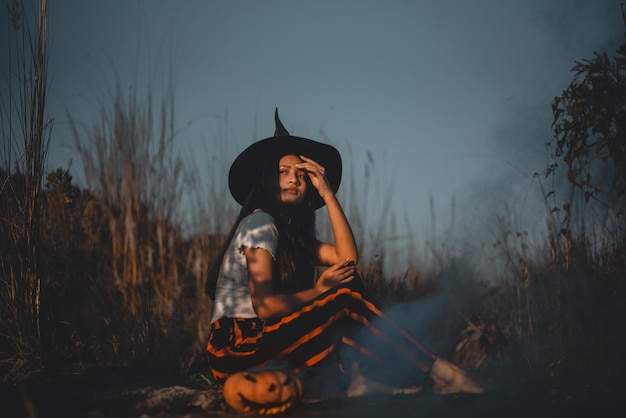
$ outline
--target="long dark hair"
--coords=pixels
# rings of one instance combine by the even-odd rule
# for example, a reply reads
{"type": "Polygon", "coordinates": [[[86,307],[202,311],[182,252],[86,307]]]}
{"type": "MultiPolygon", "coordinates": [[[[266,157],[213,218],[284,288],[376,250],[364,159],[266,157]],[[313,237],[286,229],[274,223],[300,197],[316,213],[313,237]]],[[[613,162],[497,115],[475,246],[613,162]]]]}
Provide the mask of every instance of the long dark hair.
{"type": "Polygon", "coordinates": [[[217,281],[219,276],[221,264],[233,238],[235,231],[241,220],[257,209],[261,209],[273,217],[276,223],[279,241],[273,273],[274,283],[276,293],[292,293],[309,288],[314,284],[315,261],[315,251],[318,244],[315,226],[315,212],[312,208],[311,195],[316,192],[305,175],[308,185],[304,200],[299,206],[286,206],[281,202],[278,175],[279,171],[278,166],[281,155],[268,159],[259,167],[258,176],[254,176],[252,187],[232,228],[219,254],[208,271],[205,291],[214,300],[217,281]]]}

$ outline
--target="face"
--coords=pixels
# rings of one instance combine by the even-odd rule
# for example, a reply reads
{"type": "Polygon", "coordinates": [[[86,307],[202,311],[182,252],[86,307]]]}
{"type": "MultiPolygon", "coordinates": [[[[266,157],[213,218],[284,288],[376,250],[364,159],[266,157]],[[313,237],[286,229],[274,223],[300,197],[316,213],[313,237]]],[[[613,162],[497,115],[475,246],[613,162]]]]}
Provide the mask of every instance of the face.
{"type": "Polygon", "coordinates": [[[279,183],[281,200],[283,204],[298,205],[304,200],[307,187],[306,175],[305,170],[297,169],[295,165],[303,162],[297,155],[284,155],[279,162],[279,183]]]}

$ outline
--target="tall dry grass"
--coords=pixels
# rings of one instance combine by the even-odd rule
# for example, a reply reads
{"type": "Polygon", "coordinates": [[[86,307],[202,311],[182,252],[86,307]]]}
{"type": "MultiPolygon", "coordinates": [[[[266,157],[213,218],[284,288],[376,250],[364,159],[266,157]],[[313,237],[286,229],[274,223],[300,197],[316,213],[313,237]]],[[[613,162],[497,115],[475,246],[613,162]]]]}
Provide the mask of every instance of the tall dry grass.
{"type": "Polygon", "coordinates": [[[493,242],[483,247],[474,256],[486,265],[474,281],[473,293],[480,292],[468,312],[464,327],[457,334],[457,341],[452,353],[457,362],[468,367],[485,366],[495,360],[521,373],[557,378],[571,372],[589,375],[614,374],[625,366],[621,348],[626,345],[626,336],[622,331],[626,325],[626,259],[625,255],[626,233],[619,213],[614,213],[610,209],[590,211],[583,205],[556,205],[555,195],[565,194],[566,201],[571,201],[571,190],[565,189],[560,192],[552,190],[545,193],[546,215],[544,227],[536,229],[535,234],[518,227],[507,210],[503,216],[497,217],[489,228],[494,231],[493,242]]]}
{"type": "Polygon", "coordinates": [[[40,232],[42,214],[41,199],[41,190],[52,124],[46,113],[46,104],[48,88],[47,71],[48,60],[47,1],[39,0],[34,17],[27,15],[23,2],[14,0],[7,7],[8,56],[4,68],[8,94],[2,98],[0,117],[3,144],[0,177],[0,192],[2,215],[0,222],[0,300],[0,370],[8,376],[22,376],[25,371],[39,367],[42,345],[42,314],[40,232]]]}
{"type": "MultiPolygon", "coordinates": [[[[0,370],[4,380],[22,380],[41,370],[53,373],[99,365],[140,366],[185,372],[207,366],[203,356],[211,305],[204,291],[204,276],[238,210],[228,202],[226,149],[230,144],[227,113],[219,117],[220,129],[211,142],[217,147],[201,163],[182,155],[175,126],[174,91],[171,81],[157,100],[151,85],[144,96],[115,84],[112,97],[100,97],[93,122],[83,125],[70,117],[75,143],[85,170],[85,187],[76,187],[70,170],[43,171],[52,124],[45,117],[46,68],[45,1],[40,2],[37,36],[29,36],[21,3],[12,2],[10,27],[16,41],[10,64],[9,103],[2,103],[3,165],[0,188],[0,298],[0,370]],[[182,207],[185,201],[193,203],[191,209],[182,207]]],[[[623,367],[622,351],[626,316],[626,230],[620,214],[589,212],[579,204],[565,208],[554,200],[555,192],[546,192],[546,222],[538,238],[518,227],[509,209],[485,226],[492,233],[493,243],[466,247],[454,232],[464,229],[453,216],[447,232],[432,235],[419,249],[407,214],[402,223],[389,208],[394,189],[383,181],[388,168],[369,153],[362,172],[350,158],[339,196],[352,223],[362,256],[361,264],[369,294],[385,308],[402,307],[402,322],[432,343],[439,353],[470,369],[505,365],[529,374],[558,375],[563,368],[618,370],[623,367]],[[398,246],[406,250],[407,260],[397,259],[398,246]]],[[[320,214],[320,235],[327,238],[330,229],[320,214]]],[[[432,226],[437,212],[431,197],[432,226]]]]}
{"type": "MultiPolygon", "coordinates": [[[[417,331],[432,334],[429,338],[438,351],[468,368],[478,368],[504,364],[523,373],[550,374],[563,367],[584,365],[601,354],[606,366],[616,361],[618,352],[607,352],[611,340],[619,342],[616,326],[621,323],[617,315],[623,293],[620,282],[596,279],[606,270],[624,273],[624,265],[617,262],[624,233],[615,230],[610,234],[599,231],[597,236],[590,237],[588,228],[568,226],[569,232],[565,233],[563,223],[548,204],[546,228],[542,238],[534,238],[516,226],[509,211],[492,220],[493,244],[470,250],[454,248],[453,224],[444,242],[434,234],[425,246],[430,257],[416,258],[415,243],[409,242],[414,258],[407,260],[405,273],[390,275],[384,269],[387,239],[394,236],[393,217],[384,212],[379,224],[366,226],[368,185],[356,182],[359,175],[348,172],[349,179],[342,187],[342,200],[346,205],[349,216],[356,227],[357,240],[365,247],[372,249],[362,260],[368,290],[381,305],[392,307],[397,304],[425,303],[432,307],[432,324],[417,331]],[[594,252],[587,244],[591,238],[596,242],[603,242],[601,252],[594,252]],[[477,269],[476,258],[483,258],[487,269],[477,269]],[[598,260],[611,260],[612,265],[598,266],[598,260]]],[[[233,208],[224,206],[223,195],[226,191],[218,172],[226,169],[212,167],[211,181],[220,182],[209,187],[208,200],[201,199],[201,189],[196,189],[199,196],[195,224],[200,232],[185,235],[179,245],[187,249],[186,265],[193,278],[188,283],[190,291],[201,293],[204,268],[221,243],[221,231],[227,231],[232,221],[233,208]]],[[[185,351],[200,358],[208,324],[208,303],[197,305],[187,299],[178,305],[185,313],[183,321],[184,335],[163,334],[153,344],[171,355],[171,344],[182,341],[177,347],[180,355],[189,344],[196,349],[185,351]]],[[[135,294],[132,286],[117,290],[128,294],[119,306],[129,310],[124,304],[135,294]]],[[[422,323],[423,317],[403,318],[411,328],[411,322],[422,323]]],[[[153,319],[155,324],[163,324],[162,318],[149,314],[142,317],[153,319]]],[[[154,210],[137,217],[137,222],[150,218],[154,210]]],[[[145,350],[136,354],[141,359],[149,358],[151,354],[145,350]]],[[[118,265],[128,256],[125,249],[119,256],[118,265]]],[[[134,241],[144,245],[150,242],[137,237],[134,241]]],[[[146,301],[141,290],[135,297],[146,301]]],[[[181,300],[172,296],[161,300],[181,300]]],[[[159,200],[148,199],[148,206],[159,200]]],[[[132,330],[131,321],[123,326],[132,330]]],[[[170,219],[172,226],[181,220],[170,219]]],[[[108,307],[116,306],[114,300],[108,307]]]]}
{"type": "Polygon", "coordinates": [[[162,98],[157,103],[149,86],[145,97],[139,97],[136,89],[130,89],[126,95],[118,82],[113,98],[101,98],[98,121],[83,127],[70,118],[76,146],[83,163],[88,190],[93,194],[92,202],[85,207],[86,230],[100,231],[101,267],[96,271],[89,272],[90,280],[101,288],[106,299],[100,302],[107,315],[100,325],[105,337],[98,342],[107,359],[123,364],[167,365],[175,369],[186,369],[203,353],[202,342],[197,330],[200,323],[207,320],[210,304],[202,291],[204,273],[209,261],[208,240],[203,238],[188,239],[184,236],[181,203],[187,191],[186,185],[190,178],[176,142],[174,111],[174,91],[170,81],[162,98]]]}

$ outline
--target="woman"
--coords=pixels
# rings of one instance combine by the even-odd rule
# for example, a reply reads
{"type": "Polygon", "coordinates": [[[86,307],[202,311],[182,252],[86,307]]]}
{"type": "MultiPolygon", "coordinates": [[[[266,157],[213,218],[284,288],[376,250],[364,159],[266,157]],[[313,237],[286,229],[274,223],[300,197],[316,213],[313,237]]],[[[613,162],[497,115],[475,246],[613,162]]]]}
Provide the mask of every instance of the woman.
{"type": "Polygon", "coordinates": [[[213,376],[222,384],[234,372],[280,364],[298,374],[331,358],[331,354],[341,354],[341,363],[345,365],[344,347],[350,347],[388,373],[389,381],[376,383],[364,377],[354,362],[347,395],[356,396],[379,391],[393,393],[418,391],[415,387],[401,389],[408,381],[392,380],[409,366],[417,372],[430,377],[435,393],[468,392],[477,393],[483,391],[462,370],[424,350],[418,342],[388,319],[363,296],[361,278],[355,266],[358,261],[358,252],[351,228],[335,195],[341,180],[342,159],[334,147],[308,139],[290,136],[280,121],[276,110],[275,116],[276,130],[274,136],[252,144],[236,158],[229,171],[229,189],[242,208],[218,260],[209,273],[206,290],[214,301],[212,321],[207,349],[213,376]],[[315,235],[315,210],[325,205],[334,237],[334,243],[320,242],[315,235]],[[364,347],[355,331],[369,333],[382,343],[364,347]],[[400,366],[385,362],[377,350],[405,359],[400,366]],[[327,267],[315,280],[315,272],[318,265],[327,267]]]}

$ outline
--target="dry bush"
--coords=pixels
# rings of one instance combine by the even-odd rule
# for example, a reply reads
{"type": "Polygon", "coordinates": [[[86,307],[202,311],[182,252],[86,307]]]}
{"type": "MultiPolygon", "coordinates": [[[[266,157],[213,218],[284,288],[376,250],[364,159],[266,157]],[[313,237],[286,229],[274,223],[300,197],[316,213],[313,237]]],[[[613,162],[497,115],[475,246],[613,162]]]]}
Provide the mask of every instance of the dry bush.
{"type": "Polygon", "coordinates": [[[471,309],[465,327],[459,332],[453,358],[469,368],[499,363],[528,374],[554,376],[558,369],[574,369],[593,373],[614,371],[623,365],[622,350],[626,340],[622,331],[626,323],[626,270],[623,260],[623,246],[626,241],[626,230],[609,228],[603,223],[594,234],[587,225],[597,223],[582,216],[577,224],[562,220],[555,210],[549,213],[545,237],[531,240],[525,232],[518,231],[507,218],[500,218],[496,243],[483,253],[483,258],[495,260],[488,266],[493,273],[491,280],[475,283],[483,286],[482,295],[471,309]]]}
{"type": "Polygon", "coordinates": [[[170,83],[161,102],[155,107],[150,90],[142,102],[134,89],[126,97],[118,83],[112,103],[102,98],[99,121],[83,130],[72,120],[75,143],[83,162],[88,189],[93,196],[91,204],[85,206],[83,215],[84,232],[101,240],[95,244],[99,252],[98,269],[90,271],[88,280],[102,292],[98,297],[102,312],[99,316],[103,334],[95,336],[93,351],[101,351],[103,361],[125,364],[154,365],[184,369],[202,353],[198,326],[208,315],[210,305],[202,290],[204,273],[207,265],[207,243],[201,239],[186,239],[181,230],[182,220],[180,215],[186,175],[175,145],[173,95],[170,83]]]}
{"type": "MultiPolygon", "coordinates": [[[[76,188],[69,170],[56,170],[47,175],[45,187],[43,170],[51,126],[45,118],[45,1],[41,2],[38,38],[28,38],[20,3],[15,0],[10,16],[20,54],[11,55],[23,60],[25,72],[16,72],[18,85],[2,108],[3,168],[0,172],[0,368],[4,379],[19,380],[44,367],[50,371],[80,369],[92,365],[139,365],[185,371],[202,363],[212,306],[204,291],[204,276],[233,220],[235,209],[226,202],[226,183],[218,173],[227,171],[220,156],[208,161],[209,197],[204,199],[204,186],[186,169],[195,167],[179,157],[174,126],[173,91],[170,82],[161,101],[155,103],[151,91],[139,98],[136,88],[126,95],[117,83],[113,98],[101,98],[98,119],[84,128],[73,122],[74,138],[85,169],[86,189],[76,188]],[[184,194],[191,191],[197,199],[192,228],[185,230],[181,210],[184,194]]],[[[417,259],[412,235],[400,236],[389,208],[392,188],[385,184],[370,153],[363,176],[350,171],[340,193],[362,254],[360,265],[370,297],[385,307],[416,302],[435,307],[429,337],[457,362],[469,368],[486,367],[503,362],[536,374],[555,372],[555,364],[583,367],[624,368],[621,349],[625,344],[626,231],[620,213],[591,217],[580,207],[558,208],[548,204],[545,236],[534,240],[514,226],[508,214],[494,219],[495,243],[470,253],[453,248],[454,236],[448,235],[445,248],[432,237],[426,244],[431,260],[417,259]],[[396,242],[407,242],[409,256],[402,271],[394,247],[396,242]],[[483,271],[469,260],[484,259],[483,271]],[[390,265],[396,268],[392,275],[385,270],[390,265]]],[[[424,319],[408,315],[402,321],[418,324],[424,319]]],[[[321,237],[329,233],[327,224],[321,223],[321,237]]]]}

